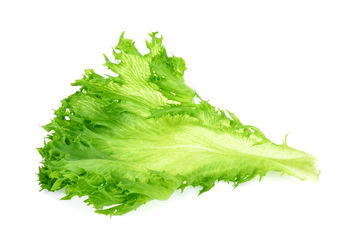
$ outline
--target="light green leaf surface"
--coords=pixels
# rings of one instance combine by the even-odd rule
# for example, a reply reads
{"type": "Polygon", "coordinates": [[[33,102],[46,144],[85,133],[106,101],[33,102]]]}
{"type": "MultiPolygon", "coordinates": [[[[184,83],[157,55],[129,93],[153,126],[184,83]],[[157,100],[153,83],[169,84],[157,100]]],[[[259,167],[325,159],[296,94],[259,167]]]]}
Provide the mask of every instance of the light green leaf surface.
{"type": "Polygon", "coordinates": [[[81,86],[80,90],[62,101],[62,106],[55,111],[55,118],[43,127],[49,132],[48,139],[39,151],[43,158],[42,165],[39,169],[39,181],[42,189],[53,191],[65,188],[66,195],[63,199],[69,199],[75,196],[87,196],[86,202],[96,207],[96,212],[109,215],[120,215],[135,209],[151,200],[166,200],[178,189],[182,189],[188,186],[201,186],[201,193],[212,188],[217,180],[231,182],[236,186],[257,176],[263,177],[268,171],[274,171],[304,179],[317,179],[319,172],[315,166],[317,159],[306,153],[289,147],[286,143],[278,145],[267,139],[260,130],[251,126],[243,125],[233,113],[216,109],[207,102],[202,100],[193,89],[186,85],[184,80],[185,62],[181,57],[169,57],[162,43],[162,39],[151,33],[151,40],[146,42],[149,52],[145,55],[140,54],[132,41],[121,36],[118,44],[113,52],[115,59],[112,61],[105,56],[107,66],[117,77],[109,75],[102,76],[91,70],[86,70],[82,79],[76,81],[73,86],[81,86]]]}

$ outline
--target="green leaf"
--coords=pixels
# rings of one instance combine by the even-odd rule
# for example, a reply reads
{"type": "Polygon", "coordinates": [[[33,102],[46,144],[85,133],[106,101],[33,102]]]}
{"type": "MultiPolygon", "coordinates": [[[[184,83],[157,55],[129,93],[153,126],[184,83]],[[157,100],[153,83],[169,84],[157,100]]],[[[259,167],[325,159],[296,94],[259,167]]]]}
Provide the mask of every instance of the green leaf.
{"type": "Polygon", "coordinates": [[[149,53],[145,55],[140,54],[132,40],[125,39],[123,33],[113,53],[115,58],[113,62],[105,56],[105,65],[118,76],[96,74],[91,68],[85,71],[84,77],[72,84],[81,87],[79,91],[64,99],[60,108],[55,111],[55,118],[43,128],[49,132],[44,146],[38,149],[43,158],[42,165],[39,169],[39,181],[42,189],[54,191],[64,188],[67,195],[62,199],[70,199],[75,196],[87,196],[86,203],[95,207],[96,212],[109,215],[120,215],[136,209],[150,200],[167,200],[176,190],[191,186],[198,186],[202,188],[200,193],[210,190],[217,181],[227,181],[236,186],[257,176],[262,177],[269,171],[284,173],[302,179],[317,179],[319,172],[316,167],[316,160],[313,156],[290,147],[285,143],[278,145],[272,142],[256,127],[245,125],[231,112],[217,109],[201,99],[193,89],[185,84],[184,76],[185,64],[183,59],[173,56],[169,57],[162,43],[163,38],[150,33],[151,40],[146,42],[149,53]]]}

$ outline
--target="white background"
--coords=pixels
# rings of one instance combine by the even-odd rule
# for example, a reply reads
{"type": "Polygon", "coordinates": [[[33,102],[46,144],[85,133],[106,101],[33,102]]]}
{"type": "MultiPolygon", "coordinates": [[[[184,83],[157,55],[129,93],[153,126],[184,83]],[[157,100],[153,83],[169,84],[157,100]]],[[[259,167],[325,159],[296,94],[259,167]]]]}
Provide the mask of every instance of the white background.
{"type": "Polygon", "coordinates": [[[276,1],[86,1],[1,1],[0,8],[0,84],[1,136],[0,183],[1,205],[0,209],[1,251],[248,251],[350,251],[350,188],[350,136],[349,110],[350,58],[350,1],[310,1],[304,0],[276,1]],[[76,90],[69,84],[81,77],[84,69],[91,67],[104,74],[102,53],[110,53],[122,31],[126,31],[126,37],[133,38],[142,53],[147,51],[144,42],[148,32],[158,31],[163,35],[168,51],[185,59],[187,64],[186,82],[204,98],[220,108],[232,110],[244,123],[258,126],[271,140],[281,143],[285,134],[289,133],[288,145],[310,152],[319,159],[320,183],[302,181],[286,176],[268,175],[260,183],[255,179],[233,190],[231,185],[219,183],[210,191],[197,198],[198,188],[187,188],[183,194],[177,192],[167,201],[154,201],[126,215],[111,218],[96,214],[78,198],[68,201],[59,201],[63,193],[40,192],[36,175],[41,158],[35,148],[41,146],[46,132],[39,126],[49,122],[61,100],[76,90]]]}

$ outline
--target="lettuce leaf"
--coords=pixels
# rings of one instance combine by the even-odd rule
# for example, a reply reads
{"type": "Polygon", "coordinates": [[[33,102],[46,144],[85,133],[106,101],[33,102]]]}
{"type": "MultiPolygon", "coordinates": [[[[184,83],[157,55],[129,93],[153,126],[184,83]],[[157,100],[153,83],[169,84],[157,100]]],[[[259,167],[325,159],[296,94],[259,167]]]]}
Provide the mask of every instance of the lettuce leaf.
{"type": "Polygon", "coordinates": [[[118,44],[113,51],[114,58],[113,62],[105,56],[106,65],[115,75],[99,75],[90,69],[85,71],[84,77],[71,85],[82,87],[78,91],[62,101],[62,106],[55,111],[55,118],[43,128],[49,132],[43,147],[38,149],[43,159],[38,175],[41,188],[54,191],[64,188],[66,195],[63,199],[70,199],[74,196],[87,196],[85,202],[94,207],[97,213],[109,215],[121,215],[135,209],[151,200],[166,200],[178,189],[182,190],[187,186],[201,186],[201,193],[210,190],[217,180],[231,182],[234,187],[257,176],[261,178],[269,171],[284,173],[302,179],[317,179],[319,172],[316,167],[316,158],[306,153],[289,147],[286,143],[279,145],[272,142],[257,128],[243,124],[233,113],[217,109],[202,99],[193,89],[186,85],[184,79],[185,64],[184,59],[168,55],[162,44],[162,38],[152,32],[150,41],[145,41],[150,53],[143,55],[136,49],[133,41],[125,38],[122,33],[118,44]]]}

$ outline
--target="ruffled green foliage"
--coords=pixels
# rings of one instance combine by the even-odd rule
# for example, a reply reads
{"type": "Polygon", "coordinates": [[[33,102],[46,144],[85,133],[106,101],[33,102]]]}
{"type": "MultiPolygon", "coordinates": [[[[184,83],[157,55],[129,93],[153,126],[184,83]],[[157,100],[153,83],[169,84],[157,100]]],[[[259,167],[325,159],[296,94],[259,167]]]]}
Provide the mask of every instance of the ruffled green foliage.
{"type": "Polygon", "coordinates": [[[121,36],[118,44],[113,52],[115,59],[114,63],[105,56],[107,67],[118,76],[101,75],[87,69],[83,78],[72,84],[81,87],[80,90],[62,101],[62,105],[55,113],[56,117],[44,127],[49,133],[48,140],[39,151],[43,158],[42,165],[39,169],[39,181],[42,189],[54,191],[65,188],[66,196],[62,199],[70,199],[74,196],[87,196],[86,202],[96,207],[96,212],[109,215],[120,215],[135,209],[153,199],[167,200],[175,190],[191,186],[201,186],[201,193],[212,188],[217,180],[231,182],[236,186],[257,176],[263,177],[269,170],[288,174],[301,179],[317,179],[318,171],[315,167],[315,158],[301,151],[291,148],[285,144],[279,145],[272,143],[255,127],[244,125],[231,112],[219,110],[200,98],[194,90],[186,85],[184,79],[185,63],[182,58],[168,56],[162,44],[162,39],[151,33],[151,41],[146,42],[149,53],[142,56],[135,47],[134,42],[121,36]]]}

